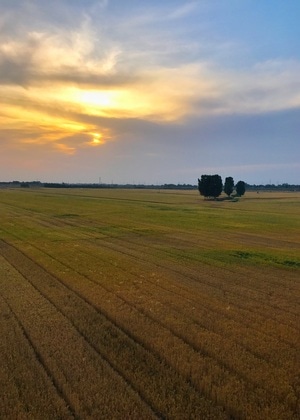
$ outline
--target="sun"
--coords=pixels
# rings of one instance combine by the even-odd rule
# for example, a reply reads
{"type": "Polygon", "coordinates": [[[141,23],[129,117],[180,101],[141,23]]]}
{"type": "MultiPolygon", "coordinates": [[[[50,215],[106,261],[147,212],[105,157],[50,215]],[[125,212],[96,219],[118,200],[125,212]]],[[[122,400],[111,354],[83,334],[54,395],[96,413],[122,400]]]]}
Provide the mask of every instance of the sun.
{"type": "Polygon", "coordinates": [[[119,100],[118,93],[113,90],[85,90],[77,89],[72,91],[67,94],[68,98],[73,104],[77,104],[81,109],[85,113],[92,115],[106,116],[109,112],[109,114],[119,107],[119,100]]]}
{"type": "Polygon", "coordinates": [[[88,91],[81,91],[79,95],[80,95],[80,103],[81,103],[92,108],[111,108],[115,105],[114,104],[113,92],[109,91],[99,91],[92,90],[88,91]]]}

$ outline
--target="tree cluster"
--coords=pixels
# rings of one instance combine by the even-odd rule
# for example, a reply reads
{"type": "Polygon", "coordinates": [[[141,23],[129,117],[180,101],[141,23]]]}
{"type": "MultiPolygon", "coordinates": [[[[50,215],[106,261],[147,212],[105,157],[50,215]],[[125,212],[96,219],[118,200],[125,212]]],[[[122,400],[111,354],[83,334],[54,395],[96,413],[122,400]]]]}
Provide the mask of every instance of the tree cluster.
{"type": "Polygon", "coordinates": [[[220,196],[223,190],[229,198],[233,193],[235,189],[236,196],[241,196],[245,194],[245,185],[246,185],[244,181],[238,181],[235,186],[233,177],[226,177],[225,180],[224,187],[223,184],[222,179],[220,175],[214,174],[216,175],[201,175],[200,180],[198,177],[198,189],[201,196],[207,197],[216,198],[220,196]]]}

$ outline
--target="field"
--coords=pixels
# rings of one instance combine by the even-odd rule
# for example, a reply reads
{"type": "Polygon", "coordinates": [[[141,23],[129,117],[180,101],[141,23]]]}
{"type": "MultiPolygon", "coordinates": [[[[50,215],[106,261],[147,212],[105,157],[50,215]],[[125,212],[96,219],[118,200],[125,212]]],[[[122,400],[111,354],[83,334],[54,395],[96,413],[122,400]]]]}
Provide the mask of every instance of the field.
{"type": "Polygon", "coordinates": [[[180,419],[299,419],[300,412],[300,193],[248,193],[237,202],[203,200],[196,191],[85,189],[24,189],[0,189],[0,320],[1,326],[0,419],[146,419],[157,418],[180,419]]]}

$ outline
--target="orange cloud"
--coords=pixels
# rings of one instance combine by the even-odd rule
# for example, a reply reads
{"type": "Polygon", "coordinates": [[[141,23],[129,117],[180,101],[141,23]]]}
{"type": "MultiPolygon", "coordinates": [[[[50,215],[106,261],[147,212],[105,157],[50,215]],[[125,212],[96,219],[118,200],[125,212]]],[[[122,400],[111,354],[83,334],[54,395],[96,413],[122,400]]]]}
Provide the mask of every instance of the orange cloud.
{"type": "MultiPolygon", "coordinates": [[[[99,39],[86,19],[78,30],[67,31],[56,29],[51,32],[29,31],[23,39],[8,40],[0,38],[0,74],[1,94],[0,113],[1,131],[10,131],[14,133],[15,142],[19,141],[20,145],[41,144],[53,147],[64,153],[75,153],[77,149],[82,147],[103,145],[114,137],[114,133],[105,126],[105,120],[128,119],[138,119],[163,123],[183,121],[186,116],[196,116],[222,114],[264,112],[299,106],[298,79],[300,65],[297,61],[283,62],[267,62],[248,70],[230,71],[222,71],[209,64],[200,62],[182,64],[173,67],[160,64],[144,65],[139,54],[134,58],[122,51],[121,44],[98,45],[99,39]]],[[[173,18],[190,12],[195,6],[196,2],[190,2],[188,6],[177,10],[173,18]]]]}
{"type": "Polygon", "coordinates": [[[105,142],[105,141],[102,134],[98,133],[87,133],[91,136],[91,140],[85,144],[92,146],[100,146],[104,144],[105,142]]]}
{"type": "Polygon", "coordinates": [[[55,143],[55,148],[61,152],[65,153],[66,154],[73,155],[75,153],[76,149],[74,147],[70,147],[65,144],[59,143],[55,143]]]}

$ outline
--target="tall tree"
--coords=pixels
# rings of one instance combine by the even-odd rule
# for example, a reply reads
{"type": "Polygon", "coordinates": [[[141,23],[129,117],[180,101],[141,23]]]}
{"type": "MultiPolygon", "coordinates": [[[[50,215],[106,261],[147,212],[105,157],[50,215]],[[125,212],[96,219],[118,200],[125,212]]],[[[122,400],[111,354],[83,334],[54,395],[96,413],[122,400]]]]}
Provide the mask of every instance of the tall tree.
{"type": "Polygon", "coordinates": [[[217,197],[222,193],[223,185],[221,176],[216,174],[217,175],[202,175],[200,180],[199,178],[198,181],[198,188],[200,195],[204,196],[205,197],[212,197],[216,198],[217,197]]]}
{"type": "Polygon", "coordinates": [[[245,182],[243,181],[238,181],[235,187],[236,188],[236,192],[238,196],[241,196],[245,194],[245,182]]]}
{"type": "Polygon", "coordinates": [[[234,181],[232,177],[226,177],[225,180],[224,188],[224,192],[229,196],[231,195],[234,189],[234,181]]]}

